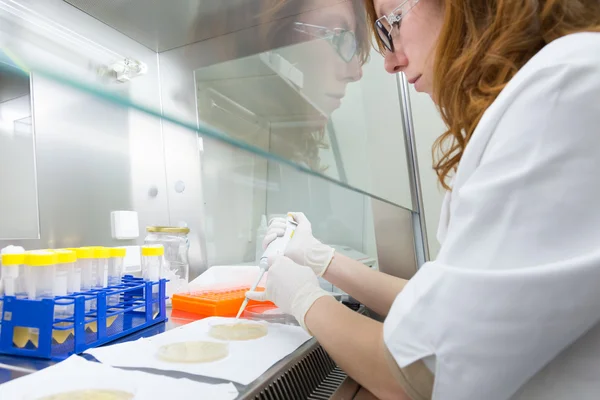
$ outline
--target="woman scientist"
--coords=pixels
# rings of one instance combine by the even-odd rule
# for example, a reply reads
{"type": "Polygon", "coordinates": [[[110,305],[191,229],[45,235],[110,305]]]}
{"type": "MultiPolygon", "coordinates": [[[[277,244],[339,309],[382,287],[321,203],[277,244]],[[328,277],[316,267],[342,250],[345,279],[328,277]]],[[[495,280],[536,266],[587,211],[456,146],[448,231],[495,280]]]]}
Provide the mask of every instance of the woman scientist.
{"type": "MultiPolygon", "coordinates": [[[[572,399],[597,399],[600,392],[600,262],[600,187],[597,180],[600,163],[600,6],[599,0],[366,0],[366,4],[389,73],[403,72],[417,90],[431,94],[449,128],[436,143],[438,158],[434,168],[447,190],[438,236],[443,243],[438,259],[424,265],[409,282],[376,272],[338,253],[312,236],[310,223],[303,214],[297,214],[298,228],[284,256],[273,260],[264,294],[248,292],[250,298],[274,301],[281,309],[294,315],[346,372],[377,397],[392,399],[572,399]],[[319,288],[316,276],[322,276],[375,311],[388,316],[383,324],[348,310],[319,288]]],[[[272,222],[266,243],[282,233],[281,220],[272,222]]]]}

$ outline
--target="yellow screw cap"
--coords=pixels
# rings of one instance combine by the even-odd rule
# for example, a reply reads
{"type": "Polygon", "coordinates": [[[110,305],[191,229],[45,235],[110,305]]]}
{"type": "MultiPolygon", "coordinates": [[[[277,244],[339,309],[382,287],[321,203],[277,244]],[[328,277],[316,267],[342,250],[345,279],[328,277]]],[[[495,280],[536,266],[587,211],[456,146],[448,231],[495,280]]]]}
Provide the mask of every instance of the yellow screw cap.
{"type": "Polygon", "coordinates": [[[93,248],[87,247],[83,247],[79,248],[69,248],[65,250],[71,250],[75,252],[76,254],[77,259],[89,259],[93,258],[93,248]]]}
{"type": "Polygon", "coordinates": [[[141,249],[142,256],[163,256],[164,254],[164,247],[161,245],[149,245],[145,246],[142,246],[141,249]]]}
{"type": "Polygon", "coordinates": [[[54,252],[46,251],[32,251],[25,254],[25,264],[29,266],[40,267],[55,265],[58,261],[58,256],[54,252]]]}
{"type": "Polygon", "coordinates": [[[5,266],[17,266],[23,264],[25,260],[25,256],[24,252],[19,254],[3,254],[1,258],[2,265],[5,266]]]}
{"type": "Polygon", "coordinates": [[[59,250],[54,250],[54,253],[57,254],[58,258],[58,263],[62,264],[69,263],[73,263],[77,261],[77,259],[76,252],[72,250],[62,249],[57,249],[59,250]]]}
{"type": "Polygon", "coordinates": [[[126,249],[124,248],[110,248],[110,257],[112,258],[125,257],[126,255],[126,249]]]}
{"type": "Polygon", "coordinates": [[[96,259],[105,258],[109,258],[110,256],[110,251],[108,248],[97,246],[93,247],[91,247],[93,250],[93,258],[96,259]]]}

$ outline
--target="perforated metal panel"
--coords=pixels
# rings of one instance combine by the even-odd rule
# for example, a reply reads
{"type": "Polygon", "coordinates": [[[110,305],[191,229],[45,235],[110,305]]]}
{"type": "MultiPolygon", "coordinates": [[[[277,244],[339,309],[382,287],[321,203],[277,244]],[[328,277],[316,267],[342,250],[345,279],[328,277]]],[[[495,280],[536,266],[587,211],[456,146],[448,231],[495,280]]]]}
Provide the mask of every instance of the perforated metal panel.
{"type": "Polygon", "coordinates": [[[258,400],[302,400],[306,399],[311,400],[322,400],[329,399],[333,396],[343,383],[347,376],[335,363],[322,348],[319,346],[308,354],[294,365],[276,378],[253,399],[258,400]]]}

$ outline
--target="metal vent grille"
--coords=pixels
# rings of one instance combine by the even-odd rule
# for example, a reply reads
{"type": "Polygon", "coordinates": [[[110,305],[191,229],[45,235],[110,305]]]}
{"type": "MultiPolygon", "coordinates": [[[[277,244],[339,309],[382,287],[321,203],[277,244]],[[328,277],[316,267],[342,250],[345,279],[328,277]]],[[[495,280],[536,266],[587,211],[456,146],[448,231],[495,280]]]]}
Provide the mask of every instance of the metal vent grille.
{"type": "Polygon", "coordinates": [[[342,384],[347,376],[335,363],[322,348],[318,346],[298,362],[275,379],[270,384],[254,397],[255,400],[319,400],[330,399],[342,384]]]}

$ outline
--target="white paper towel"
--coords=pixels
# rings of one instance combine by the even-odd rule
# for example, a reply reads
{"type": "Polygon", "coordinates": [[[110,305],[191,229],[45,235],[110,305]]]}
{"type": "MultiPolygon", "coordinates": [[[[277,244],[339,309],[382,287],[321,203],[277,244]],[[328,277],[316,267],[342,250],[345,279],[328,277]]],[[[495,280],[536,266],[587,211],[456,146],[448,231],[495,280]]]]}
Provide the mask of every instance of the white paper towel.
{"type": "Polygon", "coordinates": [[[178,379],[136,371],[120,370],[99,363],[88,361],[78,356],[73,356],[55,365],[37,372],[9,382],[0,386],[0,399],[21,400],[31,400],[55,394],[77,390],[92,389],[106,389],[119,390],[135,394],[135,400],[162,400],[169,399],[188,400],[207,399],[230,400],[237,397],[238,392],[232,383],[214,385],[196,382],[186,379],[178,379]]]}
{"type": "Polygon", "coordinates": [[[194,364],[186,363],[173,363],[162,361],[156,357],[157,350],[162,345],[179,342],[204,340],[217,341],[208,335],[210,325],[217,321],[225,323],[232,322],[234,318],[210,317],[149,338],[85,351],[100,361],[113,366],[128,367],[139,367],[186,372],[191,374],[224,379],[247,385],[259,377],[278,361],[291,353],[312,337],[299,327],[279,324],[268,324],[268,335],[258,339],[246,341],[229,341],[229,356],[224,359],[215,362],[194,364]]]}

